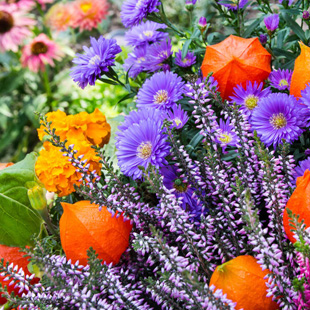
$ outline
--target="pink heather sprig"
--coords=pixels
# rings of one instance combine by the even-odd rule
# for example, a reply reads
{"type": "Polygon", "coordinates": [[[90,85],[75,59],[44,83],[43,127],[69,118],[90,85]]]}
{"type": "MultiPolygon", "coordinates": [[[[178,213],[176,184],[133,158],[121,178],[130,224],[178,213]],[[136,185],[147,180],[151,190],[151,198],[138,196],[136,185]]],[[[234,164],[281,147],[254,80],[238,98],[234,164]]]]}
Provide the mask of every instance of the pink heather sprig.
{"type": "Polygon", "coordinates": [[[304,256],[302,253],[297,253],[297,260],[299,267],[299,273],[297,277],[297,279],[303,282],[303,288],[299,291],[298,292],[298,297],[295,302],[298,307],[297,309],[300,310],[309,310],[310,308],[310,265],[309,258],[304,256]]]}
{"type": "Polygon", "coordinates": [[[291,274],[286,262],[282,251],[279,247],[277,243],[274,243],[274,237],[269,237],[268,228],[263,228],[258,216],[258,213],[254,206],[255,204],[249,189],[244,189],[239,179],[237,185],[239,198],[238,202],[243,215],[243,219],[247,224],[246,229],[250,244],[255,257],[263,270],[268,269],[271,271],[267,276],[268,280],[267,287],[267,295],[268,297],[272,296],[282,309],[289,310],[295,310],[297,309],[294,302],[298,294],[293,290],[292,279],[297,275],[291,274]]]}
{"type": "Polygon", "coordinates": [[[204,283],[200,283],[194,276],[192,272],[187,271],[191,269],[189,266],[191,261],[186,257],[180,256],[179,251],[177,247],[169,246],[162,240],[162,236],[156,231],[153,231],[155,237],[148,237],[141,234],[134,234],[139,252],[144,255],[147,254],[151,257],[151,262],[160,262],[160,269],[158,270],[160,277],[157,281],[150,281],[148,291],[152,294],[153,300],[163,307],[170,309],[171,305],[175,305],[174,309],[195,309],[199,310],[206,309],[235,309],[235,304],[223,296],[220,291],[213,292],[214,288],[210,288],[204,283]],[[165,277],[165,272],[169,272],[169,277],[165,277]],[[181,301],[182,307],[179,306],[181,301]]]}

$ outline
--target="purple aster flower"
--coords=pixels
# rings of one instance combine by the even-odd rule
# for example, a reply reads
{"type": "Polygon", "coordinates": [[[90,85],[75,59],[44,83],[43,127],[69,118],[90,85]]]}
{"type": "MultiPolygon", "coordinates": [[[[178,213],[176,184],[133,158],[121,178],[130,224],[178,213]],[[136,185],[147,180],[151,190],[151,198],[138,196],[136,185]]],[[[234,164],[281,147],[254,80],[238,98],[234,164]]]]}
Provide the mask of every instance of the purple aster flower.
{"type": "Polygon", "coordinates": [[[169,111],[167,112],[168,116],[168,120],[172,122],[172,127],[179,129],[180,129],[187,123],[188,119],[189,119],[187,114],[181,107],[181,105],[174,105],[172,109],[172,111],[169,111]]]}
{"type": "Polygon", "coordinates": [[[123,3],[121,11],[121,17],[123,25],[127,28],[134,26],[138,24],[151,13],[157,12],[159,11],[157,7],[162,3],[158,0],[125,0],[123,3]]]}
{"type": "Polygon", "coordinates": [[[163,176],[163,182],[164,186],[168,189],[175,189],[174,195],[178,198],[183,196],[182,204],[182,208],[199,217],[201,213],[201,206],[197,202],[196,198],[192,198],[195,190],[190,184],[183,181],[178,175],[175,167],[165,166],[160,171],[163,176]]]}
{"type": "Polygon", "coordinates": [[[258,84],[256,81],[253,86],[252,82],[247,82],[246,89],[245,89],[240,85],[234,88],[234,95],[229,98],[238,105],[240,105],[240,110],[241,110],[250,117],[254,109],[258,106],[261,99],[267,96],[271,93],[270,88],[262,89],[263,87],[263,83],[258,84]]]}
{"type": "Polygon", "coordinates": [[[158,121],[160,128],[163,124],[163,122],[167,114],[163,112],[163,111],[151,108],[143,108],[145,109],[140,109],[137,111],[131,111],[129,115],[126,116],[122,124],[118,126],[117,138],[115,144],[117,148],[118,144],[118,141],[122,139],[123,139],[124,133],[127,129],[131,127],[133,124],[138,123],[142,120],[149,120],[147,119],[158,121]]]}
{"type": "Polygon", "coordinates": [[[148,55],[145,66],[147,71],[149,71],[154,72],[159,70],[162,69],[164,62],[168,60],[168,59],[172,54],[172,47],[170,39],[168,41],[164,40],[158,43],[153,44],[149,46],[148,55]]]}
{"type": "Polygon", "coordinates": [[[128,75],[132,78],[136,78],[144,69],[145,59],[146,61],[148,47],[146,45],[144,46],[138,47],[133,50],[128,56],[124,63],[123,67],[125,71],[129,71],[128,75]]]}
{"type": "Polygon", "coordinates": [[[150,79],[146,80],[142,87],[140,89],[137,95],[137,107],[140,108],[144,107],[151,108],[157,108],[163,110],[167,110],[173,106],[177,101],[181,99],[184,92],[184,83],[181,77],[174,73],[168,71],[164,72],[160,72],[153,75],[150,79]]]}
{"type": "Polygon", "coordinates": [[[142,172],[137,166],[142,166],[147,169],[150,163],[158,169],[167,164],[165,158],[169,153],[170,148],[169,144],[166,140],[166,136],[162,127],[162,122],[156,119],[147,118],[149,119],[142,119],[139,121],[134,123],[123,132],[122,132],[116,136],[117,141],[116,145],[117,149],[116,153],[120,170],[127,176],[129,176],[135,179],[142,177],[142,172]]]}
{"type": "Polygon", "coordinates": [[[74,81],[78,83],[81,88],[85,88],[88,84],[90,85],[94,85],[97,78],[99,78],[104,72],[108,72],[110,66],[114,66],[115,58],[116,54],[121,53],[121,48],[116,44],[116,40],[112,39],[105,39],[101,35],[98,41],[92,37],[90,38],[91,46],[90,48],[83,46],[85,54],[76,54],[76,58],[73,59],[73,63],[77,64],[77,66],[73,67],[70,74],[74,81]]]}
{"type": "Polygon", "coordinates": [[[268,39],[267,35],[263,34],[262,35],[261,33],[259,38],[262,45],[266,44],[267,43],[267,39],[268,39]]]}
{"type": "Polygon", "coordinates": [[[307,84],[305,88],[306,89],[301,90],[301,96],[300,101],[309,108],[310,108],[310,84],[307,84]]]}
{"type": "Polygon", "coordinates": [[[180,50],[176,53],[175,58],[175,64],[181,67],[189,67],[196,63],[196,57],[193,52],[188,51],[188,52],[184,58],[183,60],[182,57],[182,50],[180,50]]]}
{"type": "Polygon", "coordinates": [[[271,85],[279,90],[285,90],[285,89],[289,90],[291,81],[292,73],[293,73],[292,70],[284,70],[278,69],[280,70],[273,71],[270,73],[269,78],[271,85]]]}
{"type": "Polygon", "coordinates": [[[258,135],[266,146],[273,145],[275,149],[278,144],[282,143],[282,139],[285,139],[289,143],[297,139],[303,131],[302,128],[304,120],[300,115],[302,114],[301,109],[301,105],[299,104],[294,96],[290,96],[284,93],[274,93],[261,99],[258,107],[254,110],[250,121],[252,125],[253,130],[256,130],[258,135]]]}
{"type": "Polygon", "coordinates": [[[219,1],[218,3],[232,10],[236,10],[241,9],[247,4],[248,0],[231,0],[232,3],[225,3],[225,1],[219,1]]]}
{"type": "Polygon", "coordinates": [[[219,129],[220,129],[216,134],[216,142],[220,144],[224,152],[228,145],[231,146],[237,146],[239,141],[237,134],[233,131],[234,127],[234,126],[230,124],[230,119],[228,118],[225,123],[225,121],[221,119],[220,118],[219,129]]]}
{"type": "Polygon", "coordinates": [[[167,26],[163,24],[156,23],[151,21],[148,21],[144,22],[139,25],[133,27],[133,28],[126,32],[125,37],[126,42],[130,45],[134,47],[137,47],[145,45],[148,43],[151,43],[158,42],[169,37],[169,34],[164,32],[158,31],[156,30],[161,29],[165,29],[167,26]]]}
{"type": "Polygon", "coordinates": [[[270,15],[264,18],[264,22],[266,27],[269,31],[273,31],[277,29],[279,24],[279,15],[277,14],[273,14],[271,15],[270,15]]]}
{"type": "Polygon", "coordinates": [[[293,176],[295,179],[295,183],[297,180],[297,178],[304,175],[304,173],[307,169],[310,170],[310,158],[308,158],[304,160],[299,162],[299,164],[294,170],[293,176]]]}

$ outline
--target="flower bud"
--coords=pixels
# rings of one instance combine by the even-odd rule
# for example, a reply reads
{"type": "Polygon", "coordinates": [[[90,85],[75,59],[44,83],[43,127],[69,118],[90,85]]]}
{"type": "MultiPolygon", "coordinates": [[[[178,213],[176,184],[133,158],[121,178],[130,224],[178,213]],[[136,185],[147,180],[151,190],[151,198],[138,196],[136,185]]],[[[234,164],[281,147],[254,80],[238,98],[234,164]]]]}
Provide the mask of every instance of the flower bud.
{"type": "Polygon", "coordinates": [[[202,33],[203,32],[206,30],[207,26],[207,21],[205,17],[203,16],[201,17],[200,18],[198,23],[198,27],[202,33]]]}
{"type": "Polygon", "coordinates": [[[33,209],[38,210],[36,211],[41,211],[45,209],[47,205],[46,196],[46,190],[40,186],[39,185],[35,185],[35,186],[29,189],[28,190],[28,197],[31,205],[33,209]]]}
{"type": "Polygon", "coordinates": [[[309,12],[307,11],[303,11],[303,16],[302,14],[303,19],[308,20],[310,16],[309,12]]]}
{"type": "Polygon", "coordinates": [[[191,10],[192,12],[194,8],[194,4],[192,0],[186,0],[185,7],[187,10],[191,12],[191,10]]]}
{"type": "Polygon", "coordinates": [[[267,43],[267,35],[263,34],[262,35],[261,33],[259,38],[262,45],[263,45],[267,43]]]}

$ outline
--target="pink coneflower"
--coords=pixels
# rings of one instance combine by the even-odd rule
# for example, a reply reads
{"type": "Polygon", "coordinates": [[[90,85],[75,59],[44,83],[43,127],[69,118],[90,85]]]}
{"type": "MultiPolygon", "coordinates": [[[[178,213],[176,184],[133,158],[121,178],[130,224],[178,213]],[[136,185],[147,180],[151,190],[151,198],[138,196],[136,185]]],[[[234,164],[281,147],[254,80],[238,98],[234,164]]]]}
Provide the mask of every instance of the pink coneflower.
{"type": "Polygon", "coordinates": [[[63,53],[61,51],[58,45],[47,37],[45,34],[41,34],[33,39],[29,44],[24,47],[22,51],[21,62],[24,67],[28,66],[30,70],[36,72],[39,70],[44,71],[45,69],[45,65],[48,64],[54,66],[53,60],[60,60],[63,53]]]}
{"type": "Polygon", "coordinates": [[[21,10],[28,11],[32,9],[35,5],[35,1],[33,0],[5,0],[4,3],[11,5],[13,8],[15,5],[16,9],[21,10]]]}
{"type": "Polygon", "coordinates": [[[72,15],[73,8],[72,10],[72,2],[68,2],[70,3],[58,3],[52,6],[47,13],[46,18],[47,24],[53,29],[59,31],[63,31],[65,30],[71,25],[73,13],[72,15]]]}
{"type": "Polygon", "coordinates": [[[16,52],[18,51],[18,45],[22,42],[24,38],[31,35],[31,30],[30,32],[29,27],[35,24],[34,20],[26,16],[26,12],[17,9],[15,5],[4,5],[0,4],[0,52],[3,52],[9,50],[16,52]]]}
{"type": "Polygon", "coordinates": [[[74,2],[73,10],[73,14],[72,27],[76,28],[79,27],[81,31],[86,30],[91,30],[92,28],[96,28],[99,23],[105,18],[107,14],[108,6],[106,0],[78,0],[74,2]]]}

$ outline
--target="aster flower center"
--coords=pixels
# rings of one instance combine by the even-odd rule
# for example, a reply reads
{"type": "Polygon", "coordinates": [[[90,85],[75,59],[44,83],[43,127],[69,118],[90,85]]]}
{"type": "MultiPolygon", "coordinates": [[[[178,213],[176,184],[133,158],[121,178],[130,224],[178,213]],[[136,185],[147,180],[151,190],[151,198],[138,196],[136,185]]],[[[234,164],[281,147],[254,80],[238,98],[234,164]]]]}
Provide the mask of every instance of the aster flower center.
{"type": "Polygon", "coordinates": [[[176,179],[174,180],[174,184],[173,186],[176,190],[177,192],[182,193],[186,192],[188,187],[188,184],[187,183],[183,183],[181,179],[176,179]]]}
{"type": "Polygon", "coordinates": [[[258,97],[253,95],[249,95],[245,100],[245,105],[249,110],[253,110],[257,105],[259,99],[258,97]]]}
{"type": "Polygon", "coordinates": [[[153,35],[153,31],[147,30],[149,31],[143,31],[143,34],[147,37],[151,38],[153,35]]]}
{"type": "Polygon", "coordinates": [[[9,13],[5,11],[0,11],[0,34],[3,34],[11,30],[14,25],[14,21],[12,15],[9,13]]]}
{"type": "Polygon", "coordinates": [[[285,79],[281,79],[279,82],[279,86],[288,86],[289,84],[287,80],[285,79]]]}
{"type": "Polygon", "coordinates": [[[179,118],[175,118],[174,121],[177,126],[179,126],[181,124],[182,126],[182,122],[179,118]]]}
{"type": "Polygon", "coordinates": [[[168,99],[168,92],[165,90],[160,90],[154,95],[154,99],[155,103],[160,104],[161,104],[167,101],[168,99]]]}
{"type": "Polygon", "coordinates": [[[86,3],[82,3],[80,6],[81,10],[85,13],[87,13],[92,7],[92,3],[90,2],[86,3]]]}
{"type": "Polygon", "coordinates": [[[93,56],[89,61],[89,64],[94,65],[96,65],[96,62],[100,60],[100,56],[98,55],[93,56]]]}
{"type": "Polygon", "coordinates": [[[287,124],[287,120],[283,113],[279,113],[277,114],[273,114],[269,120],[271,125],[272,125],[274,129],[280,129],[286,126],[287,124]]]}
{"type": "Polygon", "coordinates": [[[48,48],[46,44],[42,42],[37,42],[33,44],[32,43],[31,50],[32,54],[35,55],[43,54],[47,52],[48,50],[48,48]]]}
{"type": "Polygon", "coordinates": [[[140,9],[142,5],[144,0],[139,0],[136,4],[135,8],[138,9],[140,9]]]}
{"type": "Polygon", "coordinates": [[[222,133],[220,137],[218,139],[222,142],[227,144],[228,143],[232,141],[232,139],[231,135],[230,135],[226,133],[222,133]]]}
{"type": "Polygon", "coordinates": [[[149,141],[145,142],[143,142],[138,146],[137,151],[138,152],[137,156],[140,158],[144,159],[144,160],[149,158],[151,156],[152,152],[152,143],[149,141]]]}
{"type": "Polygon", "coordinates": [[[137,59],[137,62],[140,63],[146,60],[145,57],[141,57],[137,59]]]}
{"type": "Polygon", "coordinates": [[[185,64],[190,60],[187,58],[185,58],[181,61],[185,64]]]}

